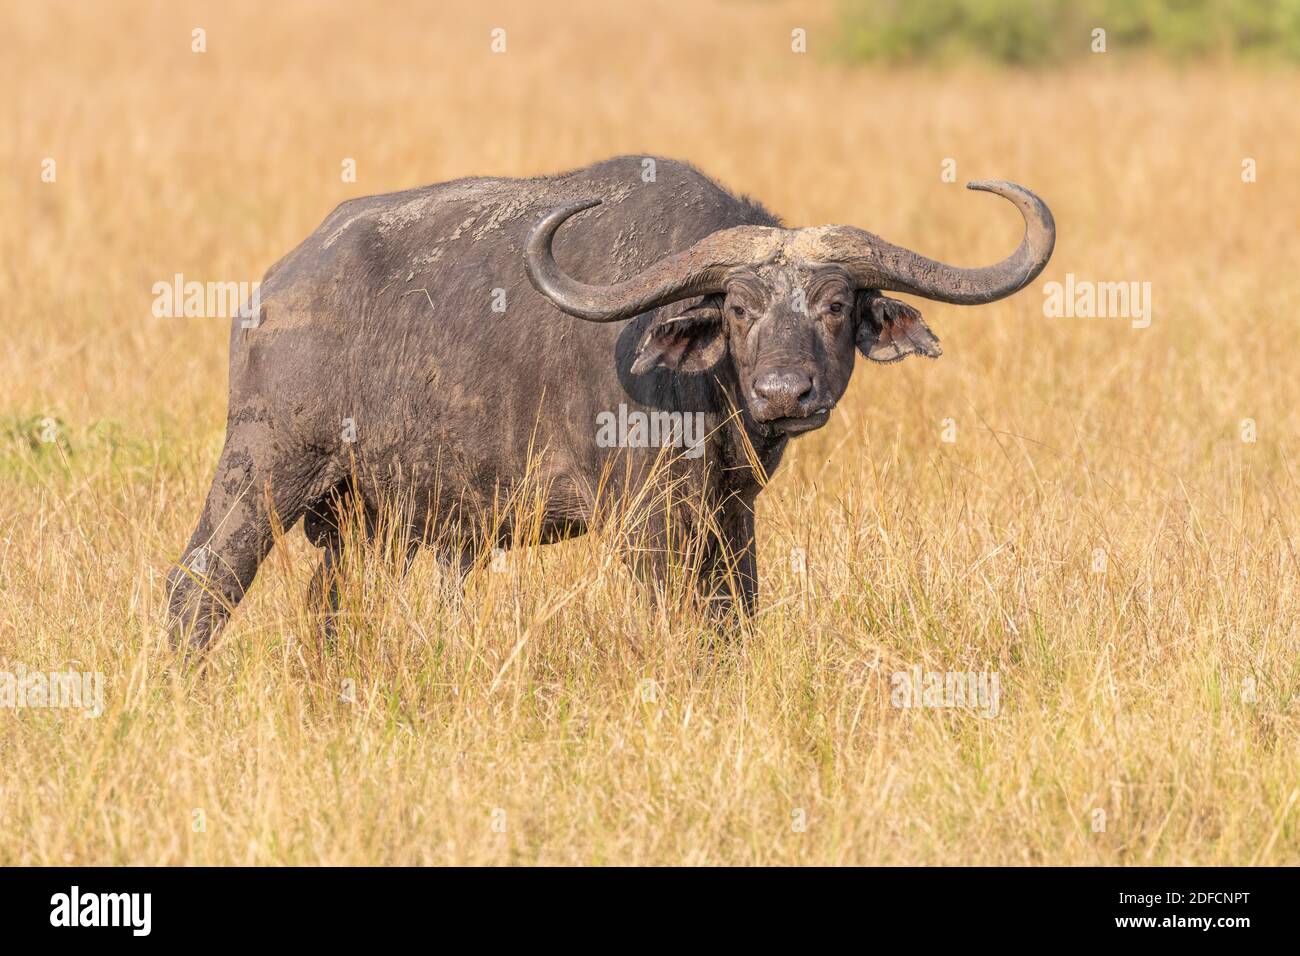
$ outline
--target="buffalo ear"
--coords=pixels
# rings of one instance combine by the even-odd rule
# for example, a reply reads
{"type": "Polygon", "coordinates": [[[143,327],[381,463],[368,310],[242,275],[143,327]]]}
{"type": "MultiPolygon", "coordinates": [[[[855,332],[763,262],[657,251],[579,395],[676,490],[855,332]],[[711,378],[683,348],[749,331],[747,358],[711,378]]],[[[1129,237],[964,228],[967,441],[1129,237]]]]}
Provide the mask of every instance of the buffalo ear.
{"type": "Polygon", "coordinates": [[[858,293],[856,307],[858,321],[856,344],[862,354],[873,361],[886,363],[899,361],[912,353],[934,358],[942,354],[938,339],[925,324],[918,310],[904,302],[886,297],[874,290],[865,290],[858,293]]]}
{"type": "Polygon", "coordinates": [[[721,361],[726,352],[726,337],[719,296],[710,296],[679,314],[666,319],[655,318],[637,350],[637,356],[631,368],[632,374],[642,374],[656,367],[663,367],[682,372],[701,372],[711,368],[721,361]]]}

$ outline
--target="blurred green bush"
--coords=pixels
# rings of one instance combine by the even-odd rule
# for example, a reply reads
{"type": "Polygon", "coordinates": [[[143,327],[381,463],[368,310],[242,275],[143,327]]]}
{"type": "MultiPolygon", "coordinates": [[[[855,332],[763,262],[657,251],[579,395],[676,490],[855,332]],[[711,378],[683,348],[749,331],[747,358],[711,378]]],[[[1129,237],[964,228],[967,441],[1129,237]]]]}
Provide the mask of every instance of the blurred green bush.
{"type": "Polygon", "coordinates": [[[1093,53],[1094,29],[1105,29],[1105,52],[1151,51],[1178,62],[1202,58],[1300,61],[1300,0],[839,0],[840,51],[850,59],[898,62],[943,62],[971,57],[1017,65],[1040,65],[1058,63],[1093,53]]]}

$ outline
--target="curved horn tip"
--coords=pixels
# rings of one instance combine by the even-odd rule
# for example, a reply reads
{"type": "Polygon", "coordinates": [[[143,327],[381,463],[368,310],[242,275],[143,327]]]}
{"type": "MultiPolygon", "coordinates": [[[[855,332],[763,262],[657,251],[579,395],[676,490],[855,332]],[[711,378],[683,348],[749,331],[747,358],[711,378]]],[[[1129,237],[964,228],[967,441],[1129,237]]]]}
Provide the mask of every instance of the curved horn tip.
{"type": "Polygon", "coordinates": [[[1017,191],[1025,191],[1023,187],[1011,182],[999,180],[980,180],[966,183],[966,188],[972,190],[996,192],[1007,189],[1017,191]]]}

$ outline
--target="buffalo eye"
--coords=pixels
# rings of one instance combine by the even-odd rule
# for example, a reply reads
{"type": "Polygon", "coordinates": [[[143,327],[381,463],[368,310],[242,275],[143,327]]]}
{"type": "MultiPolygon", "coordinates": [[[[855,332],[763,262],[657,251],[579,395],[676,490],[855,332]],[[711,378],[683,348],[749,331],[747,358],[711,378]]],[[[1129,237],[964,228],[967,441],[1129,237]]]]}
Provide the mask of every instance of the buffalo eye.
{"type": "Polygon", "coordinates": [[[828,310],[831,314],[838,315],[843,312],[843,303],[836,301],[829,304],[828,310]]]}
{"type": "Polygon", "coordinates": [[[744,308],[738,305],[733,305],[731,309],[733,316],[738,319],[742,319],[745,317],[746,313],[744,308]]]}

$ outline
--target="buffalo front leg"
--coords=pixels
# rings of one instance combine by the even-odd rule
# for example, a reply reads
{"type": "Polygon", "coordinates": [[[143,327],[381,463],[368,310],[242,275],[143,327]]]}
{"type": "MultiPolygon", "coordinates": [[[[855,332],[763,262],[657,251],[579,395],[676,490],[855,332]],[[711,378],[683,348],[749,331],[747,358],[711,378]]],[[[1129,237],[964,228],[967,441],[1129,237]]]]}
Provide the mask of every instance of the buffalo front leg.
{"type": "Polygon", "coordinates": [[[650,518],[646,532],[627,544],[628,561],[639,578],[652,588],[656,604],[673,607],[681,598],[704,609],[712,620],[722,622],[730,618],[738,605],[743,617],[753,614],[757,592],[757,567],[752,502],[744,503],[737,499],[720,508],[708,531],[703,530],[685,512],[675,515],[676,534],[670,534],[661,511],[650,518]],[[680,593],[673,586],[676,579],[686,586],[680,593]]]}
{"type": "Polygon", "coordinates": [[[754,614],[758,585],[757,559],[752,504],[734,500],[722,509],[718,517],[718,529],[705,556],[698,582],[702,597],[713,614],[720,618],[728,618],[738,605],[742,617],[747,618],[754,614]]]}

